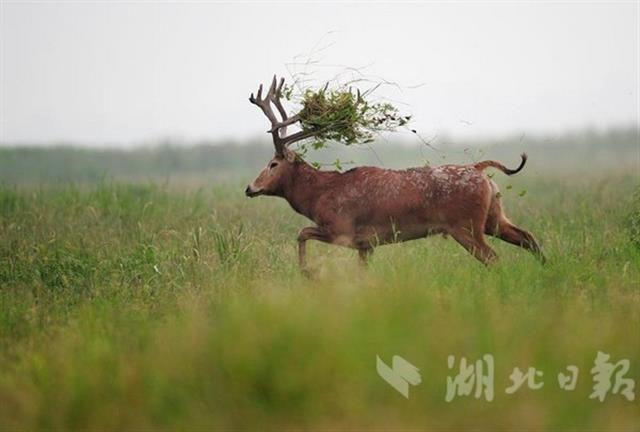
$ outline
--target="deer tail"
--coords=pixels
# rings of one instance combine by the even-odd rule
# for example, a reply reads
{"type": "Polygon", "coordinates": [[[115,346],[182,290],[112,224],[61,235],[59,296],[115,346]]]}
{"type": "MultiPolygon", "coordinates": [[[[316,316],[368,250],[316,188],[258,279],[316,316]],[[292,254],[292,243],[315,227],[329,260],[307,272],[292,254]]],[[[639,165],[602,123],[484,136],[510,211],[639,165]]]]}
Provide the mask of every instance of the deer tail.
{"type": "Polygon", "coordinates": [[[504,173],[508,175],[513,175],[521,171],[525,165],[527,160],[527,156],[526,153],[521,153],[521,162],[519,166],[515,169],[511,169],[507,168],[499,162],[491,160],[488,160],[477,163],[473,166],[477,169],[481,171],[489,167],[492,167],[498,169],[504,173]]]}

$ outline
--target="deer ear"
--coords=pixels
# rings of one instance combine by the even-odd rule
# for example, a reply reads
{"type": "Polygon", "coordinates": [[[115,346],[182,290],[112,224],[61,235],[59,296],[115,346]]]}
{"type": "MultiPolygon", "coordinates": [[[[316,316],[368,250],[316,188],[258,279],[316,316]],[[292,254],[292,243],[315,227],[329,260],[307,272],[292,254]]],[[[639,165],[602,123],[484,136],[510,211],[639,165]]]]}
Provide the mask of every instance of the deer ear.
{"type": "Polygon", "coordinates": [[[284,157],[289,163],[293,163],[296,159],[297,156],[295,152],[287,148],[285,148],[284,151],[284,157]]]}

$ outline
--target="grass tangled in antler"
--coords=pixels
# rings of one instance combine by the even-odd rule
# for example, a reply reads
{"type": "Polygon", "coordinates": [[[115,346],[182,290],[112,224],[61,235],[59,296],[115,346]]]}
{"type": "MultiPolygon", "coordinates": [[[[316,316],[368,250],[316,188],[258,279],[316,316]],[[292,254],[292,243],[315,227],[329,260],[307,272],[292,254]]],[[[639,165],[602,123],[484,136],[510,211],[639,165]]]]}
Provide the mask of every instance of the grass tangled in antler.
{"type": "MultiPolygon", "coordinates": [[[[318,149],[325,147],[328,141],[338,142],[347,145],[372,143],[376,136],[383,132],[391,132],[402,126],[406,125],[410,120],[411,116],[401,115],[396,107],[386,102],[371,102],[367,99],[377,87],[362,93],[358,89],[348,88],[329,89],[328,84],[319,89],[303,89],[299,102],[302,108],[299,114],[302,130],[314,132],[313,148],[318,149]]],[[[283,93],[290,100],[293,92],[291,86],[283,93]]]]}

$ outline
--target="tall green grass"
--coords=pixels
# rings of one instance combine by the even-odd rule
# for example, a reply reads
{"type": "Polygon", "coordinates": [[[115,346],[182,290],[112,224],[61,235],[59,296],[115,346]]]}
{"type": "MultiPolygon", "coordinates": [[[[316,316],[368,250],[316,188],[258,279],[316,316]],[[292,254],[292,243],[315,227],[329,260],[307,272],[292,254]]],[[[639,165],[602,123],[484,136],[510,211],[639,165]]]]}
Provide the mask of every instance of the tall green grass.
{"type": "Polygon", "coordinates": [[[438,237],[376,249],[369,269],[360,269],[353,251],[311,242],[308,257],[315,276],[307,280],[296,270],[296,230],[309,224],[280,200],[265,198],[249,200],[242,196],[242,184],[196,190],[176,190],[154,184],[103,183],[96,185],[0,189],[0,429],[106,430],[111,429],[264,429],[301,428],[324,429],[549,430],[637,430],[640,424],[639,389],[634,403],[610,393],[603,403],[589,398],[593,384],[590,370],[598,350],[632,362],[628,375],[640,386],[640,250],[630,236],[629,219],[638,209],[631,198],[638,181],[636,172],[603,176],[500,179],[507,211],[513,221],[537,234],[550,260],[543,267],[527,252],[496,240],[490,240],[500,257],[498,265],[486,270],[453,241],[438,237]],[[464,396],[445,403],[448,355],[476,360],[486,353],[493,354],[496,366],[494,402],[464,396]],[[422,382],[404,399],[376,374],[376,355],[389,364],[393,355],[400,355],[421,369],[422,382]],[[504,392],[514,367],[524,370],[531,366],[543,371],[544,388],[534,391],[524,387],[512,396],[504,392]],[[556,375],[571,363],[581,368],[575,392],[559,389],[556,375]]]}

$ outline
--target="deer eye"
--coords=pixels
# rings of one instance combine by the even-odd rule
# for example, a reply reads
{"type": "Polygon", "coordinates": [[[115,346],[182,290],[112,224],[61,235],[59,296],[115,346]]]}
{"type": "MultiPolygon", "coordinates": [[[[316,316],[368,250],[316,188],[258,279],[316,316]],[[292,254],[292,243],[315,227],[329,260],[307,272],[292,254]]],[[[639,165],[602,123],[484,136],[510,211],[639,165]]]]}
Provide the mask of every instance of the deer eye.
{"type": "Polygon", "coordinates": [[[278,162],[271,162],[269,166],[270,170],[271,169],[277,166],[278,164],[278,162]]]}

